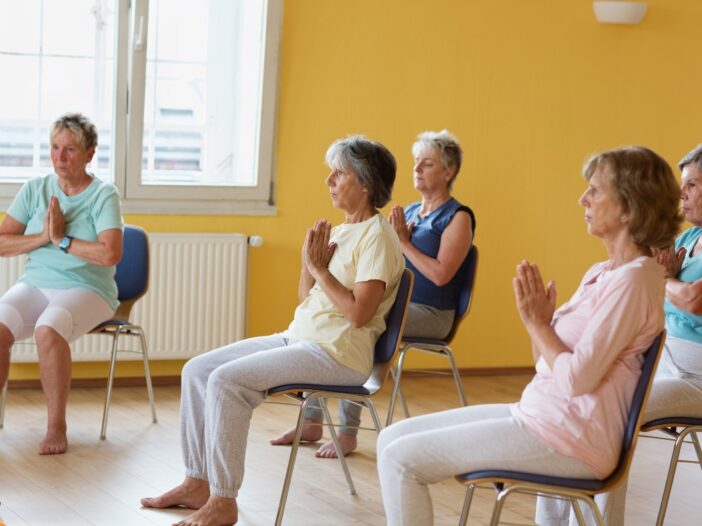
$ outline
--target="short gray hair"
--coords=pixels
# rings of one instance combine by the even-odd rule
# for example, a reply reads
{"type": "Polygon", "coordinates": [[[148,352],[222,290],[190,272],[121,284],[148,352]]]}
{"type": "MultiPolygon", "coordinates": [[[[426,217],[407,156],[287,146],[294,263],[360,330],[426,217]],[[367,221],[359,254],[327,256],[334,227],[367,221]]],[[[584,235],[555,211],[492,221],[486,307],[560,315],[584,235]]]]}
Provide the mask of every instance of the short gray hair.
{"type": "Polygon", "coordinates": [[[417,135],[417,141],[413,144],[412,153],[416,158],[420,152],[430,149],[438,153],[445,168],[450,169],[455,167],[455,171],[448,185],[449,189],[452,187],[453,183],[461,168],[463,153],[457,138],[447,130],[444,129],[438,132],[430,131],[426,131],[417,135]]]}
{"type": "Polygon", "coordinates": [[[698,146],[688,153],[679,161],[678,166],[681,171],[686,165],[692,164],[697,170],[702,171],[702,144],[699,144],[698,146]]]}
{"type": "Polygon", "coordinates": [[[326,163],[330,168],[353,172],[356,176],[360,185],[364,187],[369,193],[369,202],[376,208],[383,208],[391,199],[392,190],[396,175],[396,162],[394,157],[386,147],[379,143],[371,140],[362,135],[354,135],[336,141],[329,147],[326,153],[326,163]]]}
{"type": "Polygon", "coordinates": [[[65,130],[70,131],[86,151],[97,146],[98,140],[98,135],[96,126],[85,116],[79,113],[66,113],[57,119],[52,125],[50,133],[51,140],[59,133],[65,130]]]}

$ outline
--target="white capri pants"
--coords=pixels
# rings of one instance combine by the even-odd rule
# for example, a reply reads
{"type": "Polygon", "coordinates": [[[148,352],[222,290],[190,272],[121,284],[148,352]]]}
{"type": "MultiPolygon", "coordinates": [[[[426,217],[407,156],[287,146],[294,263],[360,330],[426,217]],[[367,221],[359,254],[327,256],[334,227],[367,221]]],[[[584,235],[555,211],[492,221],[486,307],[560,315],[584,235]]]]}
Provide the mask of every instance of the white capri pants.
{"type": "Polygon", "coordinates": [[[403,420],[383,430],[380,434],[377,447],[378,468],[385,511],[389,526],[431,526],[433,522],[433,510],[428,486],[463,473],[486,469],[502,469],[565,477],[592,478],[592,473],[586,465],[578,460],[558,453],[545,442],[518,424],[511,414],[508,404],[491,404],[464,407],[403,420]]]}
{"type": "Polygon", "coordinates": [[[49,326],[70,344],[103,322],[111,318],[115,312],[103,298],[95,292],[84,288],[56,289],[35,288],[24,283],[17,283],[0,298],[0,324],[4,325],[12,334],[16,342],[29,338],[38,326],[49,326]]]}

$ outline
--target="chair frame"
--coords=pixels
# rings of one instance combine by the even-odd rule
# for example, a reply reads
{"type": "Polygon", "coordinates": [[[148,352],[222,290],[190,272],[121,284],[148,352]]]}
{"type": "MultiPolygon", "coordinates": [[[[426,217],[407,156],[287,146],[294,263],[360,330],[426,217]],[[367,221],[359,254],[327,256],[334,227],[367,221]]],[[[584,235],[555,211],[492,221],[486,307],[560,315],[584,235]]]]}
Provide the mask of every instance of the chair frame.
{"type": "Polygon", "coordinates": [[[702,418],[680,417],[671,416],[658,419],[644,423],[641,427],[642,432],[660,431],[673,438],[661,438],[665,440],[674,441],[674,445],[656,522],[656,526],[663,526],[666,514],[673,483],[678,463],[690,463],[702,466],[702,449],[697,433],[702,433],[702,418]],[[680,459],[683,443],[692,443],[698,460],[690,460],[680,459]],[[691,441],[685,441],[689,434],[691,441]]]}
{"type": "Polygon", "coordinates": [[[383,340],[390,338],[392,352],[388,359],[380,362],[376,357],[370,377],[363,386],[341,386],[309,384],[279,386],[269,390],[268,395],[282,395],[294,401],[299,407],[298,417],[287,468],[276,517],[275,525],[280,526],[282,523],[303,428],[305,411],[311,400],[318,400],[324,416],[324,423],[328,428],[351,495],[356,495],[356,490],[345,457],[342,452],[336,431],[326,401],[330,398],[350,401],[367,408],[371,415],[376,433],[380,432],[382,428],[381,421],[372,398],[382,387],[389,375],[394,358],[398,351],[400,339],[405,324],[414,278],[411,270],[405,269],[398,288],[398,295],[388,315],[388,319],[401,313],[400,323],[393,326],[388,321],[388,330],[380,336],[376,345],[376,350],[383,345],[383,340]]]}
{"type": "MultiPolygon", "coordinates": [[[[95,328],[88,332],[88,334],[107,334],[112,336],[111,357],[101,426],[100,439],[105,441],[108,416],[111,403],[112,391],[116,366],[116,357],[118,352],[128,352],[141,353],[143,358],[146,384],[151,410],[153,423],[157,423],[157,418],[151,378],[146,339],[143,328],[128,321],[132,309],[135,303],[147,293],[149,282],[149,268],[148,237],[145,231],[139,227],[131,225],[124,225],[124,231],[125,239],[129,230],[135,231],[144,237],[146,245],[146,273],[144,287],[137,295],[124,299],[120,297],[120,304],[113,318],[102,323],[95,328]],[[122,335],[134,336],[139,337],[140,345],[140,350],[119,349],[119,340],[122,335]]],[[[3,428],[5,408],[8,391],[9,377],[3,387],[0,402],[0,429],[3,428]]],[[[117,264],[118,270],[122,261],[117,264]]]]}
{"type": "Polygon", "coordinates": [[[578,523],[582,526],[586,526],[585,520],[579,505],[579,501],[586,502],[592,509],[598,526],[604,526],[602,515],[594,499],[595,495],[611,491],[626,480],[633,457],[645,406],[649,395],[654,375],[665,339],[665,330],[656,338],[645,353],[641,376],[636,387],[625,430],[622,452],[617,466],[611,475],[604,480],[592,479],[575,479],[501,470],[482,470],[457,476],[456,480],[467,487],[466,494],[458,526],[466,526],[475,487],[481,484],[490,484],[495,487],[497,494],[490,525],[497,526],[506,499],[513,493],[522,493],[560,498],[564,498],[571,501],[578,523]]]}
{"type": "MultiPolygon", "coordinates": [[[[398,353],[397,365],[391,372],[394,384],[389,404],[386,425],[390,425],[393,420],[397,398],[401,403],[406,418],[410,416],[406,400],[401,389],[401,379],[407,352],[412,349],[436,356],[442,356],[448,359],[451,371],[460,401],[461,406],[467,406],[467,401],[460,374],[457,368],[453,352],[450,346],[462,321],[470,312],[474,295],[479,258],[478,247],[474,243],[470,248],[466,257],[467,265],[466,269],[461,269],[464,273],[461,288],[461,294],[466,296],[464,300],[459,302],[452,327],[448,335],[442,339],[420,338],[403,338],[398,353]]],[[[434,375],[443,373],[432,371],[434,375]]]]}

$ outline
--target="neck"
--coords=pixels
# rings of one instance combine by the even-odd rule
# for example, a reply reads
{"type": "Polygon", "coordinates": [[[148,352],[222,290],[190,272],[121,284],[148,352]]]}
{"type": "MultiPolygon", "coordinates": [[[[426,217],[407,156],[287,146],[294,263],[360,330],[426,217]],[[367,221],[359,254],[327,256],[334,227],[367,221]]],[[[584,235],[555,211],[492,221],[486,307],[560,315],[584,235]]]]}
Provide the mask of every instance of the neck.
{"type": "Polygon", "coordinates": [[[651,256],[651,251],[646,247],[641,246],[635,243],[627,231],[623,231],[621,234],[612,239],[606,239],[604,240],[609,256],[610,261],[612,262],[611,267],[613,269],[628,263],[641,256],[651,256]]]}
{"type": "Polygon", "coordinates": [[[379,212],[373,207],[369,205],[365,206],[359,206],[358,209],[345,211],[346,215],[344,222],[348,224],[359,223],[371,218],[379,212]]]}
{"type": "Polygon", "coordinates": [[[431,194],[425,193],[422,194],[422,202],[420,211],[420,215],[425,215],[430,213],[437,209],[451,198],[451,195],[447,188],[443,191],[431,194]]]}
{"type": "Polygon", "coordinates": [[[59,186],[64,193],[68,196],[71,196],[79,193],[83,190],[89,185],[93,178],[85,172],[81,176],[74,179],[59,178],[58,181],[59,186]]]}

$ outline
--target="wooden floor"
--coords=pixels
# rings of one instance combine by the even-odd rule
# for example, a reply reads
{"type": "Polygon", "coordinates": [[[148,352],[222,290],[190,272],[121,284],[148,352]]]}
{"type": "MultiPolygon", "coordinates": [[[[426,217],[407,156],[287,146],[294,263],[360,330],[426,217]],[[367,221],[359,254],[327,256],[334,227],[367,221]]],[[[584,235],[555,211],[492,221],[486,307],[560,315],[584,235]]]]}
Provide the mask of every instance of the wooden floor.
{"type": "MultiPolygon", "coordinates": [[[[42,393],[34,390],[10,390],[4,429],[0,430],[0,516],[8,526],[71,525],[166,525],[188,514],[185,510],[156,511],[140,508],[139,498],[160,493],[181,481],[183,470],[180,455],[178,425],[179,388],[173,387],[155,388],[160,423],[152,425],[143,388],[116,388],[107,439],[102,443],[98,438],[104,392],[96,389],[74,389],[69,402],[69,451],[66,455],[39,457],[35,452],[46,422],[42,393]]],[[[385,525],[375,466],[375,433],[361,432],[359,450],[348,459],[359,495],[350,497],[337,461],[314,459],[314,446],[304,447],[299,456],[286,514],[285,525],[385,525]]],[[[256,411],[251,427],[245,481],[239,497],[241,526],[273,525],[289,448],[268,446],[268,439],[293,424],[297,414],[293,408],[267,403],[256,411]]],[[[627,525],[645,526],[654,524],[670,450],[670,443],[649,439],[640,441],[629,489],[627,525]]],[[[702,474],[696,465],[679,466],[666,524],[682,526],[702,525],[702,474]]],[[[407,378],[405,388],[415,415],[454,406],[458,403],[450,380],[443,378],[407,378]]],[[[464,383],[470,403],[505,402],[514,401],[529,378],[522,376],[464,377],[464,383]]],[[[451,479],[432,488],[437,525],[457,525],[464,490],[451,479]]],[[[503,524],[530,522],[534,506],[532,497],[520,496],[508,502],[503,524]]],[[[493,493],[490,489],[477,492],[469,524],[485,524],[491,512],[493,493]]],[[[378,407],[384,415],[388,394],[379,398],[378,407]]]]}

